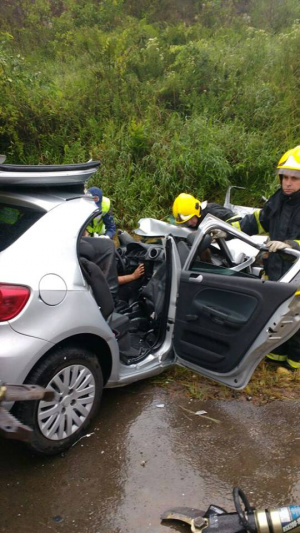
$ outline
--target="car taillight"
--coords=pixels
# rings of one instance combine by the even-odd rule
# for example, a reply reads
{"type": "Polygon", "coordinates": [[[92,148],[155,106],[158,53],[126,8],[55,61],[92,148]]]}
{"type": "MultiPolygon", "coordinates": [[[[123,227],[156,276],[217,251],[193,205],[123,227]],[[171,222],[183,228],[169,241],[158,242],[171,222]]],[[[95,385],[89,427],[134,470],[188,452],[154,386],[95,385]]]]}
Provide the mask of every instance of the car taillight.
{"type": "Polygon", "coordinates": [[[24,307],[30,296],[30,291],[27,287],[23,286],[3,284],[0,283],[0,322],[9,320],[16,317],[21,311],[24,307]]]}

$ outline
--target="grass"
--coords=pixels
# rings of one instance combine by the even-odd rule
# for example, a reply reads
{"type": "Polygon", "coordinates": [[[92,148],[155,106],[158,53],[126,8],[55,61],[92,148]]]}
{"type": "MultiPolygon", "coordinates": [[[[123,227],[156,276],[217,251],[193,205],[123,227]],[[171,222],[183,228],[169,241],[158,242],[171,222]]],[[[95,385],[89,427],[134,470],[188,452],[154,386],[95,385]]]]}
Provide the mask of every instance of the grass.
{"type": "Polygon", "coordinates": [[[300,380],[300,370],[292,373],[276,364],[270,364],[262,361],[254,373],[246,388],[240,391],[236,391],[178,366],[157,377],[153,378],[152,382],[161,387],[167,388],[170,392],[183,394],[190,398],[202,400],[215,400],[230,401],[234,400],[243,401],[252,401],[258,404],[264,404],[276,400],[286,401],[291,400],[296,400],[299,398],[300,380]]]}

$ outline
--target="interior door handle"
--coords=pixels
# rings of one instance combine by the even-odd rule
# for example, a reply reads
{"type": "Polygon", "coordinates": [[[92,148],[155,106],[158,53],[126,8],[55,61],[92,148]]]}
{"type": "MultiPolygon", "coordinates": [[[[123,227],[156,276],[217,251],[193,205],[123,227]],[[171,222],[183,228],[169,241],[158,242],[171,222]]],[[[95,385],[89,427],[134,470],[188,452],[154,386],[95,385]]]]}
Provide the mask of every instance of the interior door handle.
{"type": "MultiPolygon", "coordinates": [[[[219,310],[213,307],[203,305],[198,307],[200,314],[202,313],[209,317],[213,322],[223,325],[227,325],[233,327],[239,327],[247,323],[247,319],[240,319],[229,314],[219,310]]],[[[189,315],[192,316],[194,315],[189,315]]]]}

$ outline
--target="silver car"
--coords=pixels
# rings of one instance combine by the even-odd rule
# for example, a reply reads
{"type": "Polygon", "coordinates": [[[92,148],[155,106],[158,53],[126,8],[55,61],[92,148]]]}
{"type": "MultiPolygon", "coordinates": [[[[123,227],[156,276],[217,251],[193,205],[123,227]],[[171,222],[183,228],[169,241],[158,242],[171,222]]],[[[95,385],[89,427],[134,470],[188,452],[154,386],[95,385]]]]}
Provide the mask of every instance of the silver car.
{"type": "Polygon", "coordinates": [[[294,334],[299,327],[300,299],[299,287],[300,253],[290,250],[291,269],[278,283],[261,279],[260,244],[213,216],[207,216],[192,238],[189,230],[151,219],[141,219],[136,239],[121,240],[117,253],[119,268],[131,271],[142,261],[145,265],[145,276],[134,300],[125,302],[114,301],[99,266],[81,257],[80,246],[85,228],[100,213],[93,199],[84,194],[84,185],[98,168],[99,162],[89,162],[78,165],[25,167],[0,164],[0,379],[6,383],[39,385],[55,392],[54,401],[17,402],[12,408],[20,420],[33,428],[32,449],[41,454],[58,454],[78,440],[99,408],[103,387],[118,387],[158,374],[176,362],[237,390],[245,387],[259,362],[270,351],[294,334]],[[216,227],[231,234],[232,241],[212,240],[211,233],[216,227]]]}

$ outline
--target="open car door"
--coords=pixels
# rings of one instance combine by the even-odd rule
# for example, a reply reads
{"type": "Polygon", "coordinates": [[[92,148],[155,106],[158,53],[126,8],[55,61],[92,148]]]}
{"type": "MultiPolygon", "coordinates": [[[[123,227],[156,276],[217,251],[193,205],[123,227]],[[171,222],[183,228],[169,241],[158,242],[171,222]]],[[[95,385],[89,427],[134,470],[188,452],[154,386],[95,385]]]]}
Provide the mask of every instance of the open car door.
{"type": "Polygon", "coordinates": [[[241,258],[240,264],[236,264],[230,255],[229,247],[223,239],[205,249],[205,241],[212,243],[208,237],[212,229],[218,228],[235,238],[239,238],[246,246],[254,246],[259,250],[259,245],[253,243],[250,237],[212,216],[208,214],[197,232],[190,252],[181,271],[175,321],[174,348],[177,362],[199,373],[236,389],[244,388],[250,379],[254,370],[263,357],[293,335],[299,327],[300,300],[299,281],[300,253],[293,251],[292,279],[288,272],[279,282],[264,281],[252,273],[258,270],[249,266],[254,261],[245,256],[241,258]]]}

